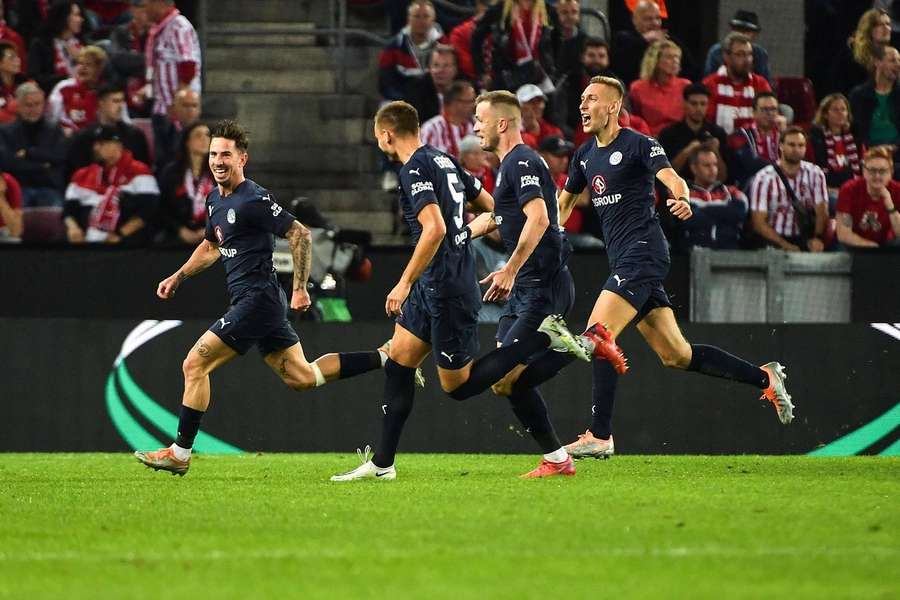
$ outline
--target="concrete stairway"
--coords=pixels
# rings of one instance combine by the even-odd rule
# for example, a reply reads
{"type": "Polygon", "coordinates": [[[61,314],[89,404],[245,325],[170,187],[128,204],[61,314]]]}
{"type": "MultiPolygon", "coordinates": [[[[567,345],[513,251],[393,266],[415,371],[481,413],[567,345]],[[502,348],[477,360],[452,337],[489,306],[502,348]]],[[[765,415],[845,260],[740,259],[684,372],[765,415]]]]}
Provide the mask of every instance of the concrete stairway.
{"type": "MultiPolygon", "coordinates": [[[[349,46],[345,54],[347,84],[344,95],[337,95],[338,51],[310,32],[315,26],[328,27],[328,2],[321,0],[253,0],[218,0],[210,6],[206,34],[204,113],[207,118],[235,117],[250,130],[251,142],[248,175],[274,192],[283,203],[297,196],[308,196],[334,225],[371,231],[377,243],[403,242],[394,236],[393,196],[380,191],[379,154],[371,132],[371,117],[378,106],[376,88],[378,46],[349,46]]],[[[350,26],[385,33],[384,20],[375,14],[371,19],[351,14],[350,26]]]]}

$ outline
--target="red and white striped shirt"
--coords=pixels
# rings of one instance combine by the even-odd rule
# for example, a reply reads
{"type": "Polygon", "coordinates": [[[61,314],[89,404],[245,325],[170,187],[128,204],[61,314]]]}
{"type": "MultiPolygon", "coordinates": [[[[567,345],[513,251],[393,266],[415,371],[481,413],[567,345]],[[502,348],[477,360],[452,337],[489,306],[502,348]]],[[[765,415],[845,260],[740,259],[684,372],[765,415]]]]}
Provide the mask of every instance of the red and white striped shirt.
{"type": "Polygon", "coordinates": [[[459,159],[459,145],[462,139],[473,132],[473,124],[469,121],[459,125],[452,125],[443,113],[426,121],[421,128],[422,141],[454,157],[459,159]]]}
{"type": "MultiPolygon", "coordinates": [[[[793,238],[799,235],[793,204],[784,184],[771,164],[758,172],[752,182],[750,192],[751,211],[766,212],[768,224],[782,237],[793,238]]],[[[795,193],[800,204],[811,211],[819,204],[828,204],[828,194],[824,172],[815,164],[802,160],[800,169],[795,177],[787,179],[795,193]]]]}
{"type": "Polygon", "coordinates": [[[152,27],[147,40],[147,80],[152,82],[153,114],[166,115],[181,82],[189,82],[189,87],[199,94],[201,90],[200,81],[201,54],[198,36],[193,25],[175,8],[159,23],[152,27]]]}
{"type": "Polygon", "coordinates": [[[743,83],[735,84],[722,66],[717,72],[705,77],[702,82],[709,90],[711,94],[709,101],[707,113],[707,120],[714,122],[730,134],[738,128],[748,126],[753,122],[752,108],[754,96],[759,92],[772,90],[769,83],[761,76],[751,72],[743,83]]]}

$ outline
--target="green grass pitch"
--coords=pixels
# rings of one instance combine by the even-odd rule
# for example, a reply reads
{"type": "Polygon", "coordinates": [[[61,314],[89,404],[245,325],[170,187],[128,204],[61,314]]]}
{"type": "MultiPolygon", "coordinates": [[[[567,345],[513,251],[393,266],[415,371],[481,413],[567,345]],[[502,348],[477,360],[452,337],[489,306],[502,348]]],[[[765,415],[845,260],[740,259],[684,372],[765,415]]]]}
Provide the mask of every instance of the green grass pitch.
{"type": "Polygon", "coordinates": [[[535,465],[535,457],[484,455],[400,455],[396,482],[330,483],[329,475],[357,466],[356,455],[316,454],[293,455],[197,456],[184,479],[146,469],[127,454],[0,454],[0,598],[429,598],[879,598],[900,598],[900,458],[824,459],[801,457],[669,457],[619,456],[609,461],[580,461],[576,478],[523,481],[515,477],[535,465]]]}

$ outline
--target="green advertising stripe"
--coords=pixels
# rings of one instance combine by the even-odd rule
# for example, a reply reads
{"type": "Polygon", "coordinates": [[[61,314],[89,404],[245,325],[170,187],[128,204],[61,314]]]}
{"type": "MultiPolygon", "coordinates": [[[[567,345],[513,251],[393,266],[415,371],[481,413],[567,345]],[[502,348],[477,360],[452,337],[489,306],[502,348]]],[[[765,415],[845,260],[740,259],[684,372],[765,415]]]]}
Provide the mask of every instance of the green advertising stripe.
{"type": "Polygon", "coordinates": [[[105,393],[108,412],[115,427],[127,444],[134,450],[146,449],[153,449],[161,447],[162,443],[149,433],[132,417],[123,404],[116,389],[115,378],[115,372],[111,372],[106,383],[105,393]]]}
{"type": "MultiPolygon", "coordinates": [[[[156,402],[139,387],[130,375],[123,360],[116,370],[121,385],[126,397],[134,408],[145,418],[161,431],[176,433],[178,426],[178,418],[166,410],[156,402]]],[[[200,432],[195,439],[193,449],[199,452],[213,454],[241,454],[242,450],[206,433],[200,432]]]]}
{"type": "MultiPolygon", "coordinates": [[[[857,454],[878,441],[900,425],[900,402],[884,414],[860,428],[820,448],[809,453],[810,456],[851,456],[857,454]]],[[[900,454],[900,441],[897,441],[879,454],[884,455],[895,455],[900,454]]]]}

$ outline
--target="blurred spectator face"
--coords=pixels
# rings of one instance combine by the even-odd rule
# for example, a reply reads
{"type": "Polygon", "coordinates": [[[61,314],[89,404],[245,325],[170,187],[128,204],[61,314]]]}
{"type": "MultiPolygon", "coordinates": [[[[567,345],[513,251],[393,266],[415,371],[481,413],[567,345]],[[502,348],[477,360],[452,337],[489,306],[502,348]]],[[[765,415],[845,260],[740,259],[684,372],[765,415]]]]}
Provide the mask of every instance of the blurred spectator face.
{"type": "Polygon", "coordinates": [[[665,48],[660,54],[657,66],[657,76],[670,77],[675,77],[679,74],[681,66],[681,51],[673,48],[665,48]]]}
{"type": "Polygon", "coordinates": [[[150,22],[147,12],[146,6],[141,6],[133,5],[131,8],[132,22],[139,33],[143,34],[149,30],[150,22]]]}
{"type": "Polygon", "coordinates": [[[568,169],[569,158],[567,154],[558,155],[548,152],[540,152],[540,154],[544,159],[548,166],[552,176],[555,177],[562,173],[566,173],[568,169]]]}
{"type": "Polygon", "coordinates": [[[5,48],[2,52],[2,57],[0,57],[0,70],[3,74],[14,75],[20,71],[21,67],[21,60],[17,52],[11,48],[5,48]]]}
{"type": "Polygon", "coordinates": [[[211,141],[209,127],[202,125],[194,128],[191,132],[187,141],[187,145],[188,151],[192,154],[205,155],[209,152],[210,142],[211,141]]]}
{"type": "Polygon", "coordinates": [[[704,123],[709,100],[705,94],[692,94],[686,99],[684,105],[685,119],[690,122],[695,123],[704,123]]]}
{"type": "Polygon", "coordinates": [[[98,101],[98,115],[102,121],[111,123],[118,122],[121,118],[126,101],[124,92],[113,92],[106,95],[98,101]]]}
{"type": "Polygon", "coordinates": [[[173,5],[168,4],[165,0],[147,0],[145,4],[145,9],[147,17],[151,22],[156,23],[161,22],[173,5]]]}
{"type": "Polygon", "coordinates": [[[76,75],[79,80],[88,84],[95,84],[99,81],[103,66],[92,58],[87,56],[79,57],[76,67],[76,75]]]}
{"type": "Polygon", "coordinates": [[[718,177],[718,160],[716,154],[710,151],[700,151],[695,162],[691,163],[690,167],[695,183],[703,187],[709,187],[717,181],[718,177]]]}
{"type": "Polygon", "coordinates": [[[580,7],[577,0],[560,0],[556,6],[556,10],[559,22],[561,28],[565,30],[575,29],[579,26],[580,18],[580,7]]]}
{"type": "Polygon", "coordinates": [[[892,171],[890,162],[883,158],[871,158],[864,163],[863,175],[867,185],[867,190],[871,193],[880,193],[887,185],[891,178],[892,171]]]}
{"type": "Polygon", "coordinates": [[[660,15],[660,11],[657,5],[651,2],[642,2],[636,8],[632,18],[634,26],[638,33],[642,34],[656,30],[661,30],[662,26],[662,20],[660,15]]]}
{"type": "Polygon", "coordinates": [[[546,105],[546,101],[542,98],[538,97],[528,101],[521,105],[523,120],[538,119],[542,119],[546,105]]]}
{"type": "Polygon", "coordinates": [[[116,164],[122,157],[123,153],[123,144],[118,141],[102,141],[94,143],[95,154],[99,160],[99,161],[108,166],[116,164]]]}
{"type": "Polygon", "coordinates": [[[447,112],[453,116],[455,122],[470,122],[474,116],[475,110],[475,101],[476,95],[474,90],[471,86],[467,86],[460,97],[446,107],[447,112]]]}
{"type": "Polygon", "coordinates": [[[34,123],[40,120],[43,114],[45,105],[45,98],[43,92],[36,92],[23,97],[17,104],[17,112],[20,118],[25,122],[34,123]]]}
{"type": "Polygon", "coordinates": [[[892,81],[896,80],[900,71],[900,53],[896,48],[888,47],[885,51],[884,57],[880,60],[875,60],[876,73],[887,79],[892,81]]]}
{"type": "Polygon", "coordinates": [[[520,9],[528,10],[531,11],[534,5],[534,0],[516,0],[516,3],[520,9]]]}
{"type": "Polygon", "coordinates": [[[609,57],[608,48],[603,46],[586,46],[582,54],[581,61],[589,75],[594,75],[599,74],[609,68],[609,57]]]}
{"type": "Polygon", "coordinates": [[[481,149],[473,151],[465,152],[460,155],[460,160],[464,168],[472,173],[479,172],[483,169],[489,166],[488,158],[488,154],[481,149]]]}
{"type": "Polygon", "coordinates": [[[886,45],[890,43],[891,31],[891,16],[884,14],[879,16],[870,33],[871,38],[875,45],[886,45]]]}
{"type": "Polygon", "coordinates": [[[407,15],[407,23],[410,28],[410,33],[412,37],[419,39],[425,38],[434,25],[435,21],[435,14],[433,8],[426,5],[414,4],[409,7],[407,15]]]}
{"type": "Polygon", "coordinates": [[[436,88],[439,90],[446,90],[456,77],[457,71],[457,67],[454,53],[444,52],[432,52],[429,71],[436,88]]]}
{"type": "Polygon", "coordinates": [[[199,95],[191,89],[180,90],[176,95],[173,106],[174,117],[183,125],[190,125],[199,119],[201,112],[201,104],[199,95]]]}
{"type": "Polygon", "coordinates": [[[795,165],[799,164],[806,154],[806,139],[804,135],[796,133],[785,136],[780,145],[782,157],[785,163],[795,165]]]}
{"type": "Polygon", "coordinates": [[[849,126],[849,108],[844,100],[840,99],[836,99],[830,104],[828,109],[825,114],[826,126],[832,129],[844,129],[849,126]]]}
{"type": "Polygon", "coordinates": [[[84,18],[81,13],[81,10],[77,4],[72,4],[71,10],[67,22],[67,30],[76,36],[80,34],[83,26],[84,18]]]}
{"type": "Polygon", "coordinates": [[[743,79],[747,77],[751,71],[753,66],[752,45],[749,43],[734,43],[729,51],[723,53],[723,60],[730,77],[735,78],[743,79]]]}
{"type": "Polygon", "coordinates": [[[778,115],[778,102],[776,98],[768,97],[757,99],[757,106],[753,112],[755,122],[760,129],[767,131],[771,130],[775,126],[775,122],[778,115]]]}

